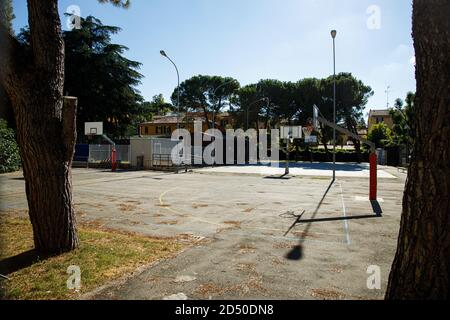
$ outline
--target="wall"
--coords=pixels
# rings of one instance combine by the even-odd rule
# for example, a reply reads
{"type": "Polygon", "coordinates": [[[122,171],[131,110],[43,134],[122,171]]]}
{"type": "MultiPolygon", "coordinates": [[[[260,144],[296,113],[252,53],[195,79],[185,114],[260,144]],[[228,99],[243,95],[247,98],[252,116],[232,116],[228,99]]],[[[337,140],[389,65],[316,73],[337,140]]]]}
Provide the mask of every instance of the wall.
{"type": "Polygon", "coordinates": [[[151,169],[153,166],[152,159],[153,161],[153,155],[160,155],[158,154],[166,155],[170,157],[172,149],[176,146],[176,141],[172,141],[168,138],[162,138],[140,137],[135,137],[130,139],[131,151],[131,166],[137,169],[138,163],[137,157],[144,156],[144,169],[151,169]]]}
{"type": "Polygon", "coordinates": [[[137,166],[137,157],[142,156],[144,156],[144,167],[145,165],[145,161],[147,160],[151,160],[152,158],[151,145],[151,139],[149,138],[130,138],[131,154],[131,166],[134,168],[138,167],[137,166]]]}
{"type": "MultiPolygon", "coordinates": [[[[392,117],[388,116],[382,116],[383,118],[383,122],[387,125],[389,129],[392,129],[394,124],[393,125],[393,121],[392,117]]],[[[374,116],[372,117],[370,117],[368,123],[368,128],[369,132],[370,130],[373,126],[377,124],[376,119],[378,118],[374,116]]]]}
{"type": "MultiPolygon", "coordinates": [[[[172,133],[173,132],[177,129],[177,125],[175,124],[145,124],[140,126],[140,134],[143,136],[164,136],[171,137],[172,133]],[[163,130],[158,131],[157,128],[159,127],[163,129],[163,130]],[[164,128],[168,128],[165,130],[164,132],[164,128]],[[146,130],[147,127],[147,132],[146,130]]],[[[181,129],[185,128],[186,129],[192,134],[194,131],[194,124],[188,124],[180,123],[180,127],[181,129]]],[[[202,128],[203,132],[207,131],[209,129],[206,122],[204,122],[202,128]]]]}

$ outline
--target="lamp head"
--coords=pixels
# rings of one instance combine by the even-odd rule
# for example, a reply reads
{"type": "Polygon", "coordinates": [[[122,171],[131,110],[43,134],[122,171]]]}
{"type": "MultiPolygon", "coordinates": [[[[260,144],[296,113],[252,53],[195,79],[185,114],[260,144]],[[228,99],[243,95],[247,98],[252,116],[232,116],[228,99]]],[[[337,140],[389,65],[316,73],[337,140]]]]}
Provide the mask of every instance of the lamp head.
{"type": "Polygon", "coordinates": [[[161,50],[160,53],[162,56],[167,57],[167,55],[164,50],[161,50]]]}
{"type": "Polygon", "coordinates": [[[332,30],[331,33],[332,38],[335,39],[337,34],[337,31],[336,30],[332,30]]]}

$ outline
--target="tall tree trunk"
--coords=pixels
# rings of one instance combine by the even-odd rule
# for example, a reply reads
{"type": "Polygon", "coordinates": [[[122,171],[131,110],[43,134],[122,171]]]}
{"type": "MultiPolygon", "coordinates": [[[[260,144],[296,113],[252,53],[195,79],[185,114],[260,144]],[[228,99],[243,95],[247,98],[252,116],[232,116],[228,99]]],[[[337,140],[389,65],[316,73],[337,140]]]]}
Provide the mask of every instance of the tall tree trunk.
{"type": "Polygon", "coordinates": [[[448,299],[450,295],[450,196],[450,61],[447,56],[450,51],[450,20],[448,16],[450,9],[450,0],[415,0],[413,6],[413,36],[415,45],[417,90],[415,105],[417,127],[412,162],[409,170],[403,205],[403,212],[398,247],[391,273],[386,298],[389,299],[448,299]]]}
{"type": "Polygon", "coordinates": [[[202,106],[203,111],[205,119],[206,120],[208,129],[211,129],[212,127],[211,123],[208,118],[208,112],[206,107],[204,106],[202,106]]]}
{"type": "Polygon", "coordinates": [[[64,69],[64,46],[58,9],[57,0],[27,0],[31,38],[31,49],[28,59],[24,59],[24,49],[10,36],[3,30],[1,37],[8,41],[9,51],[2,51],[0,58],[0,66],[4,72],[1,77],[13,105],[17,127],[17,134],[21,155],[25,180],[30,219],[33,227],[35,247],[37,251],[47,254],[57,254],[75,249],[78,245],[72,191],[71,165],[76,137],[76,98],[63,99],[64,69]]]}
{"type": "MultiPolygon", "coordinates": [[[[361,144],[360,140],[356,139],[350,137],[349,139],[353,142],[357,155],[358,163],[361,163],[362,161],[361,148],[361,144]]],[[[357,135],[358,135],[358,130],[356,122],[353,118],[347,118],[346,120],[347,128],[349,131],[357,135]]]]}

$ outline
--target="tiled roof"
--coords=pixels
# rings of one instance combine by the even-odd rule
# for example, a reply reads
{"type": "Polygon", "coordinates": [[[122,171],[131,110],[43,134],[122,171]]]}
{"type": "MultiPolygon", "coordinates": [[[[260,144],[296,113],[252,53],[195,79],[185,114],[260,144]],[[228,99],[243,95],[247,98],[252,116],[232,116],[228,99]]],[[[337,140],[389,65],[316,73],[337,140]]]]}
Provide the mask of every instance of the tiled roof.
{"type": "Polygon", "coordinates": [[[390,110],[386,110],[388,109],[384,110],[370,110],[369,116],[371,117],[376,116],[390,116],[390,110]]]}
{"type": "Polygon", "coordinates": [[[177,123],[177,117],[171,116],[167,116],[169,117],[156,117],[151,121],[144,123],[147,124],[170,124],[177,123]]]}
{"type": "MultiPolygon", "coordinates": [[[[141,123],[141,125],[152,124],[160,125],[169,124],[175,124],[178,122],[176,116],[157,116],[159,117],[155,117],[152,121],[144,122],[146,123],[141,123]]],[[[198,121],[205,122],[203,118],[199,117],[185,116],[180,116],[179,121],[180,123],[185,122],[191,122],[198,121]]]]}

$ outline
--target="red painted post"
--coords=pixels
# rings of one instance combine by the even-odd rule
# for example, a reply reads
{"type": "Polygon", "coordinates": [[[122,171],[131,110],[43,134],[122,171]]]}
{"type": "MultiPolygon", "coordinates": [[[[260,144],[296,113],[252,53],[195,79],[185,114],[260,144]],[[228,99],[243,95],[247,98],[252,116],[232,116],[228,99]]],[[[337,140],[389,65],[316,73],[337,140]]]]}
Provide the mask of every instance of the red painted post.
{"type": "Polygon", "coordinates": [[[377,201],[377,156],[376,152],[372,152],[370,155],[370,201],[377,201]]]}
{"type": "Polygon", "coordinates": [[[116,154],[116,150],[114,147],[112,150],[111,156],[112,168],[112,172],[115,172],[117,168],[116,154]]]}

